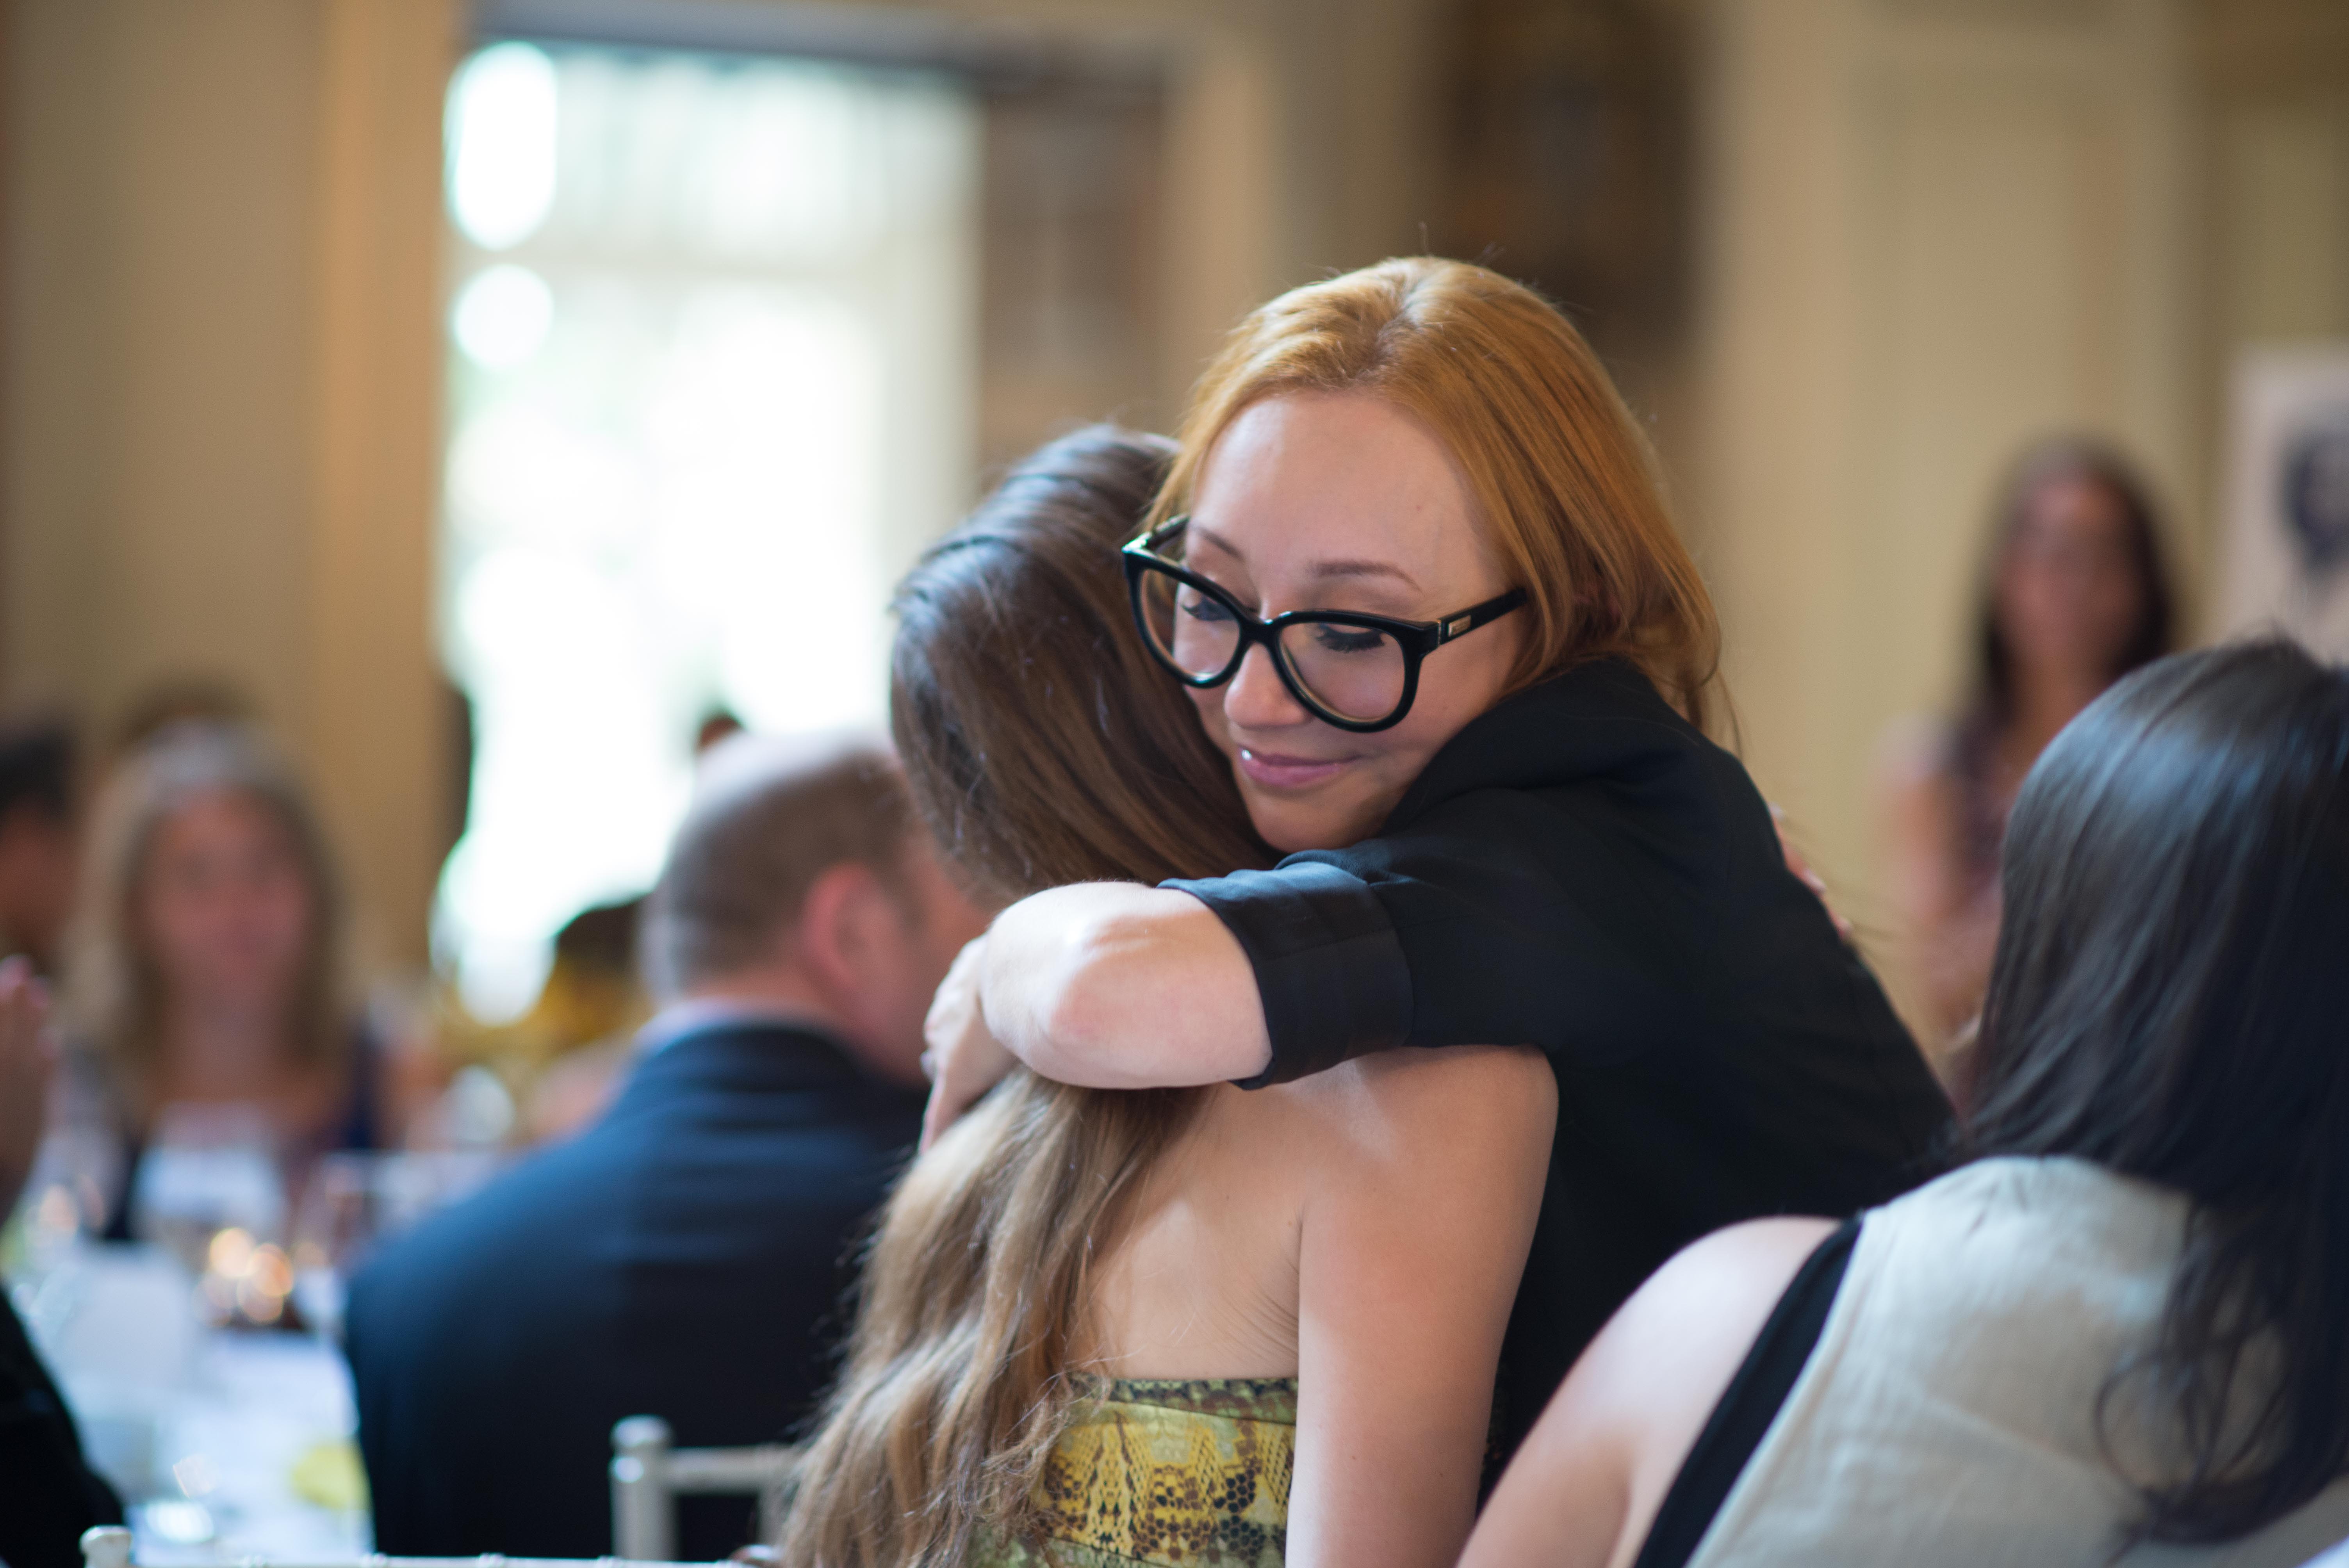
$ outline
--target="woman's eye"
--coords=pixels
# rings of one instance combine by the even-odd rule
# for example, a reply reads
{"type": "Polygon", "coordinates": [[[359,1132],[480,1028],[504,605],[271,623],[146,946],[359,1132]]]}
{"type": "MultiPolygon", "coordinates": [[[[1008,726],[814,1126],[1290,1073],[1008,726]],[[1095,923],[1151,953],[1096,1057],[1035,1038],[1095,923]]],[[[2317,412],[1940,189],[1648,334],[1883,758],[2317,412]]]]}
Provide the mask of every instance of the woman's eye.
{"type": "Polygon", "coordinates": [[[1385,640],[1385,634],[1375,629],[1357,628],[1324,623],[1317,624],[1315,630],[1316,642],[1323,651],[1340,654],[1369,653],[1376,651],[1385,640]]]}
{"type": "Polygon", "coordinates": [[[1208,595],[1192,591],[1185,593],[1181,606],[1185,614],[1192,619],[1204,622],[1227,622],[1232,618],[1229,611],[1221,602],[1208,595]]]}

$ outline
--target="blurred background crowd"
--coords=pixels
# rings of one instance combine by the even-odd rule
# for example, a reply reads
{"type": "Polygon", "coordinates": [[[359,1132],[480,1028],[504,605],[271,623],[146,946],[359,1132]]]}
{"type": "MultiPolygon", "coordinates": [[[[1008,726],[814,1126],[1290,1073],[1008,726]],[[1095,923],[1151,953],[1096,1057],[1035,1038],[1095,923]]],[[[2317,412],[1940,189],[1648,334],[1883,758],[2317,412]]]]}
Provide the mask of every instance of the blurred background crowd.
{"type": "MultiPolygon", "coordinates": [[[[56,985],[67,1047],[47,1142],[1,1256],[125,1490],[197,1506],[218,1488],[148,1424],[108,1425],[179,1364],[74,1354],[120,1336],[78,1311],[65,1250],[98,1236],[155,1240],[195,1276],[210,1326],[333,1327],[341,1271],[378,1232],[597,1116],[648,1010],[634,968],[637,918],[706,748],[723,737],[880,721],[890,585],[1007,461],[1081,419],[1163,429],[1220,333],[1279,288],[1401,253],[1478,258],[1563,304],[1647,419],[1685,531],[1724,614],[1733,738],[1932,1054],[1961,1054],[1991,957],[2004,813],[2039,748],[2112,679],[2164,652],[2269,623],[2349,655],[2349,18],[2335,0],[13,0],[0,17],[0,935],[56,985]]],[[[355,1492],[326,1449],[301,1485],[326,1514],[349,1514],[355,1492]]]]}

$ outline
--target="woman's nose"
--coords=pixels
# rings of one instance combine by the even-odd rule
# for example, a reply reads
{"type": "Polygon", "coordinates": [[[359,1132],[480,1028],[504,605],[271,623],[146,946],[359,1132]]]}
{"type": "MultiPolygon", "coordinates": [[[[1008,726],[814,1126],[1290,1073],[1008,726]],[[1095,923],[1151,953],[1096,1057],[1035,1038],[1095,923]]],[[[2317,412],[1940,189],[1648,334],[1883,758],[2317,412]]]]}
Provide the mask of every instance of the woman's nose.
{"type": "Polygon", "coordinates": [[[1258,645],[1247,651],[1237,673],[1224,689],[1225,717],[1227,722],[1247,729],[1267,729],[1299,724],[1311,717],[1282,682],[1268,650],[1258,645]]]}

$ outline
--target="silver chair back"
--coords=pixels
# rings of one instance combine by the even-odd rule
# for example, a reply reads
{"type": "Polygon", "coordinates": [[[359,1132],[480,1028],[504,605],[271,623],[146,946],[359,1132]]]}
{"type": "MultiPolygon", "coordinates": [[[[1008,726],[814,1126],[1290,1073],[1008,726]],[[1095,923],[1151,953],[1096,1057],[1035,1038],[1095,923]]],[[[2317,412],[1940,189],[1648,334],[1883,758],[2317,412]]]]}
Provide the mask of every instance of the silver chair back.
{"type": "Polygon", "coordinates": [[[781,1444],[726,1449],[675,1449],[669,1426],[658,1417],[636,1416],[617,1422],[612,1434],[615,1454],[610,1470],[615,1552],[627,1560],[665,1560],[676,1554],[677,1498],[687,1495],[739,1495],[758,1498],[760,1540],[770,1544],[780,1532],[786,1492],[802,1453],[799,1448],[781,1444]]]}

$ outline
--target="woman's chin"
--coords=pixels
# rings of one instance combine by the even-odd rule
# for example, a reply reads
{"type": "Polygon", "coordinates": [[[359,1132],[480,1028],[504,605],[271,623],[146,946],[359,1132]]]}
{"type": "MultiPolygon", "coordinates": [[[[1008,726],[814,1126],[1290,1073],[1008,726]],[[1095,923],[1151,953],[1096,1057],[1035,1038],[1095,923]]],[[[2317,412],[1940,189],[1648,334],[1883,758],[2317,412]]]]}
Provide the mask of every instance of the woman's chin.
{"type": "Polygon", "coordinates": [[[1257,835],[1282,855],[1318,850],[1337,850],[1358,841],[1376,827],[1369,814],[1346,803],[1301,800],[1248,789],[1244,783],[1243,796],[1257,835]]]}

